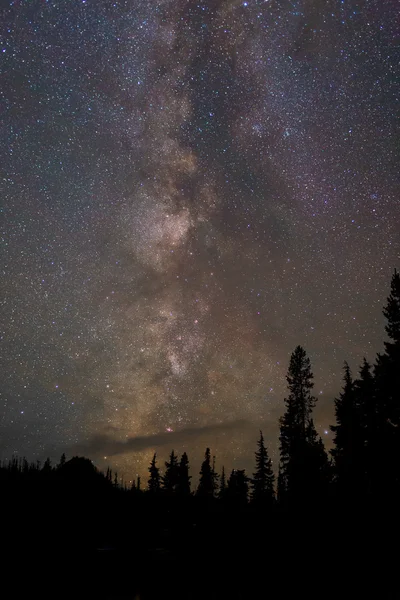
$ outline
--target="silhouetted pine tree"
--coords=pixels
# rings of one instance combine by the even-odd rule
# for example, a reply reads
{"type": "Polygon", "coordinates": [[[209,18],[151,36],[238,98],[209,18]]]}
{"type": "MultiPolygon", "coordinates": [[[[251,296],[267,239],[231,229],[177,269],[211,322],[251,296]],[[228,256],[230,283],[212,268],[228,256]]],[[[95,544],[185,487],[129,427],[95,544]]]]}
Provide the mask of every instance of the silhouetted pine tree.
{"type": "Polygon", "coordinates": [[[269,458],[267,449],[265,446],[262,431],[260,431],[260,437],[257,443],[259,449],[255,452],[256,462],[256,470],[251,481],[251,485],[252,489],[251,494],[251,500],[255,505],[264,506],[270,506],[273,504],[275,497],[274,485],[275,481],[271,459],[269,458]]]}
{"type": "MultiPolygon", "coordinates": [[[[325,452],[326,466],[321,464],[323,456],[320,450],[323,446],[322,441],[317,443],[315,439],[316,433],[311,417],[316,400],[311,392],[314,385],[310,362],[305,351],[301,346],[297,346],[291,356],[287,378],[289,394],[285,400],[286,410],[280,421],[280,447],[281,465],[280,484],[284,486],[285,491],[284,496],[285,502],[291,505],[310,506],[310,499],[322,479],[321,469],[325,472],[328,468],[327,458],[325,452]]],[[[283,498],[281,489],[280,497],[283,498]]]]}
{"type": "Polygon", "coordinates": [[[185,496],[190,496],[190,482],[191,476],[189,476],[189,463],[187,454],[184,452],[181,457],[178,468],[178,474],[177,491],[180,495],[185,496]]]}
{"type": "Polygon", "coordinates": [[[285,480],[285,496],[287,501],[292,503],[299,500],[304,492],[305,476],[306,438],[306,430],[310,416],[316,400],[311,394],[313,385],[310,361],[302,347],[298,346],[291,355],[287,378],[289,394],[285,400],[286,410],[280,421],[280,445],[281,467],[281,481],[285,480]]]}
{"type": "Polygon", "coordinates": [[[335,478],[338,492],[341,497],[354,500],[362,493],[364,482],[364,436],[363,415],[349,366],[345,361],[344,370],[344,380],[342,392],[335,400],[335,409],[336,425],[330,427],[334,434],[333,440],[335,445],[331,452],[335,467],[335,478]]]}
{"type": "Polygon", "coordinates": [[[213,471],[211,464],[211,459],[210,450],[211,449],[207,448],[205,454],[205,458],[201,466],[199,484],[197,490],[197,496],[205,498],[209,498],[213,497],[215,488],[215,481],[213,471]]]}
{"type": "Polygon", "coordinates": [[[136,486],[137,492],[140,492],[141,490],[141,478],[138,474],[137,479],[136,486]]]}
{"type": "Polygon", "coordinates": [[[362,366],[360,368],[359,377],[354,383],[354,390],[361,415],[361,421],[363,444],[363,472],[365,480],[364,486],[367,494],[370,495],[377,493],[380,487],[380,471],[378,459],[380,454],[379,441],[379,418],[377,410],[376,394],[375,389],[375,381],[371,370],[371,366],[364,357],[362,366]]]}
{"type": "Polygon", "coordinates": [[[400,276],[396,269],[392,277],[390,294],[383,312],[386,322],[385,330],[389,338],[384,344],[385,352],[378,355],[374,371],[377,397],[377,418],[380,454],[379,459],[382,482],[381,489],[385,496],[390,496],[395,502],[400,492],[400,463],[399,459],[400,451],[400,276]]]}
{"type": "Polygon", "coordinates": [[[383,310],[383,314],[387,321],[385,328],[387,334],[391,341],[389,342],[384,342],[386,352],[389,356],[393,355],[393,358],[398,358],[398,352],[400,344],[400,275],[395,268],[391,281],[391,288],[389,297],[387,299],[387,303],[383,310]]]}
{"type": "Polygon", "coordinates": [[[150,476],[148,480],[148,491],[152,493],[157,493],[160,491],[161,481],[159,469],[156,465],[156,453],[155,453],[150,464],[149,470],[150,476]]]}
{"type": "Polygon", "coordinates": [[[217,494],[218,486],[219,475],[216,471],[215,466],[216,458],[217,457],[213,456],[212,461],[212,475],[213,481],[214,495],[217,494]]]}
{"type": "Polygon", "coordinates": [[[164,475],[162,478],[162,484],[163,490],[169,494],[173,493],[175,491],[178,484],[179,472],[177,455],[176,457],[174,450],[172,450],[169,459],[169,463],[167,460],[165,463],[166,470],[164,475]]]}

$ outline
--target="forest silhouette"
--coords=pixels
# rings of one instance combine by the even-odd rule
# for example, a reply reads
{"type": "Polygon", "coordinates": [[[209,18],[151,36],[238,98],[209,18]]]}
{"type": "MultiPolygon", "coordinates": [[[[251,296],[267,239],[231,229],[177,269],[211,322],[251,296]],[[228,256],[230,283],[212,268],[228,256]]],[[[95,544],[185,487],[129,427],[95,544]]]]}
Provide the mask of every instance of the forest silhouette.
{"type": "Polygon", "coordinates": [[[7,560],[3,565],[3,587],[12,586],[12,593],[2,597],[101,598],[205,598],[266,598],[305,595],[311,598],[363,597],[398,598],[398,548],[400,492],[400,275],[395,270],[384,311],[387,339],[373,366],[363,359],[355,377],[344,363],[342,391],[334,402],[333,448],[327,452],[313,422],[313,410],[316,404],[310,360],[301,345],[292,352],[288,369],[285,411],[280,420],[279,471],[274,474],[266,440],[261,431],[255,445],[254,473],[238,469],[217,473],[210,449],[206,448],[195,490],[191,483],[189,456],[172,450],[161,473],[157,455],[149,456],[148,481],[135,480],[129,488],[121,483],[116,472],[101,473],[88,458],[63,456],[55,467],[48,458],[43,465],[16,456],[0,465],[0,493],[3,520],[2,543],[7,560]]]}

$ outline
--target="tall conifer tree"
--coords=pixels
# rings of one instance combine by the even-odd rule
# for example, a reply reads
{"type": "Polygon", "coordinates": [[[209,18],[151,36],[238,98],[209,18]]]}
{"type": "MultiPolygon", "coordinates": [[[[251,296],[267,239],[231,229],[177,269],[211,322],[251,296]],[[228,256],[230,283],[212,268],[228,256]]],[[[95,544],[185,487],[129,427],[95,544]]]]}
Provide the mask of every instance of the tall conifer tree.
{"type": "Polygon", "coordinates": [[[215,482],[213,470],[211,463],[211,457],[210,450],[208,447],[205,452],[205,457],[203,462],[201,466],[199,484],[197,490],[197,496],[207,498],[213,497],[215,488],[215,482]]]}
{"type": "Polygon", "coordinates": [[[359,398],[356,392],[356,388],[351,373],[349,365],[345,362],[344,367],[343,390],[335,401],[335,409],[336,425],[330,427],[334,434],[334,447],[331,452],[334,459],[335,469],[335,477],[338,491],[342,499],[356,499],[363,487],[364,445],[363,416],[359,398]]]}
{"type": "Polygon", "coordinates": [[[328,470],[326,453],[322,452],[323,444],[318,439],[312,420],[312,411],[317,400],[312,394],[313,378],[310,361],[305,351],[301,346],[297,346],[291,356],[288,370],[287,379],[289,393],[285,401],[286,410],[280,421],[280,454],[281,458],[280,471],[280,493],[281,499],[283,487],[285,500],[289,505],[309,506],[311,497],[315,494],[316,488],[324,478],[322,474],[328,470]]]}
{"type": "Polygon", "coordinates": [[[148,481],[148,491],[152,493],[157,493],[160,489],[161,481],[159,469],[156,464],[156,453],[155,453],[150,464],[149,471],[150,475],[148,481]]]}
{"type": "Polygon", "coordinates": [[[190,481],[191,477],[189,474],[189,463],[187,454],[184,452],[181,457],[178,468],[178,472],[177,491],[180,495],[185,496],[190,496],[190,481]]]}
{"type": "Polygon", "coordinates": [[[400,495],[400,463],[399,459],[400,451],[400,276],[396,269],[392,277],[390,293],[383,311],[386,322],[385,330],[390,340],[384,342],[385,352],[378,355],[374,371],[377,399],[377,418],[380,454],[378,459],[381,466],[382,492],[387,498],[391,497],[396,502],[400,495]]]}
{"type": "Polygon", "coordinates": [[[255,452],[256,462],[256,470],[251,481],[251,499],[254,504],[262,506],[271,505],[275,499],[274,484],[275,479],[274,476],[271,459],[269,458],[267,449],[265,446],[262,431],[260,431],[260,437],[257,443],[259,449],[255,452]]]}
{"type": "Polygon", "coordinates": [[[175,454],[174,450],[172,450],[168,461],[165,462],[166,471],[162,479],[163,490],[168,493],[173,493],[176,489],[178,484],[179,478],[179,472],[178,459],[175,454]]]}

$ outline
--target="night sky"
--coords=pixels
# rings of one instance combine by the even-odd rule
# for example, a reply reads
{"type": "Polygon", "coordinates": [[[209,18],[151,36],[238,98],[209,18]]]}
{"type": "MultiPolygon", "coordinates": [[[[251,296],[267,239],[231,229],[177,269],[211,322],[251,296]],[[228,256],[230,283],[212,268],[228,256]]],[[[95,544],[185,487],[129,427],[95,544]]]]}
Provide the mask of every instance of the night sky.
{"type": "Polygon", "coordinates": [[[364,355],[372,362],[384,339],[382,307],[388,294],[391,274],[400,261],[400,209],[398,195],[396,132],[397,107],[395,35],[398,6],[396,0],[204,0],[85,0],[2,2],[1,107],[1,280],[0,453],[3,460],[17,453],[31,460],[85,453],[101,468],[111,465],[127,477],[145,473],[154,450],[163,462],[171,449],[188,452],[195,478],[206,444],[217,457],[217,467],[252,469],[255,444],[261,426],[277,467],[277,420],[282,411],[289,357],[296,344],[304,345],[312,361],[317,401],[317,429],[329,445],[333,397],[340,390],[344,359],[356,370],[364,355]]]}

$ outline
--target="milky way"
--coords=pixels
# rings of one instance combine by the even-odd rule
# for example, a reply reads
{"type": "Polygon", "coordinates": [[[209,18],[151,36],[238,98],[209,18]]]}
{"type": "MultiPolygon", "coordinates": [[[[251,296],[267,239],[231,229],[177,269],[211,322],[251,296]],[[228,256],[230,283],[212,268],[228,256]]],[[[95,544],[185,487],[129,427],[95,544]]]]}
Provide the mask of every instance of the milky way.
{"type": "Polygon", "coordinates": [[[196,466],[207,443],[217,456],[217,465],[251,467],[255,441],[261,426],[276,462],[277,419],[282,412],[286,370],[291,351],[298,344],[304,345],[312,359],[319,402],[316,424],[328,443],[333,398],[339,389],[344,358],[356,369],[364,356],[371,360],[382,346],[384,334],[382,312],[392,270],[400,260],[400,226],[395,137],[396,109],[395,1],[281,0],[135,1],[73,0],[66,2],[11,2],[3,9],[2,82],[2,229],[1,452],[4,459],[14,452],[34,458],[85,451],[102,467],[108,463],[128,475],[143,473],[154,450],[163,458],[171,448],[188,452],[196,466]]]}

